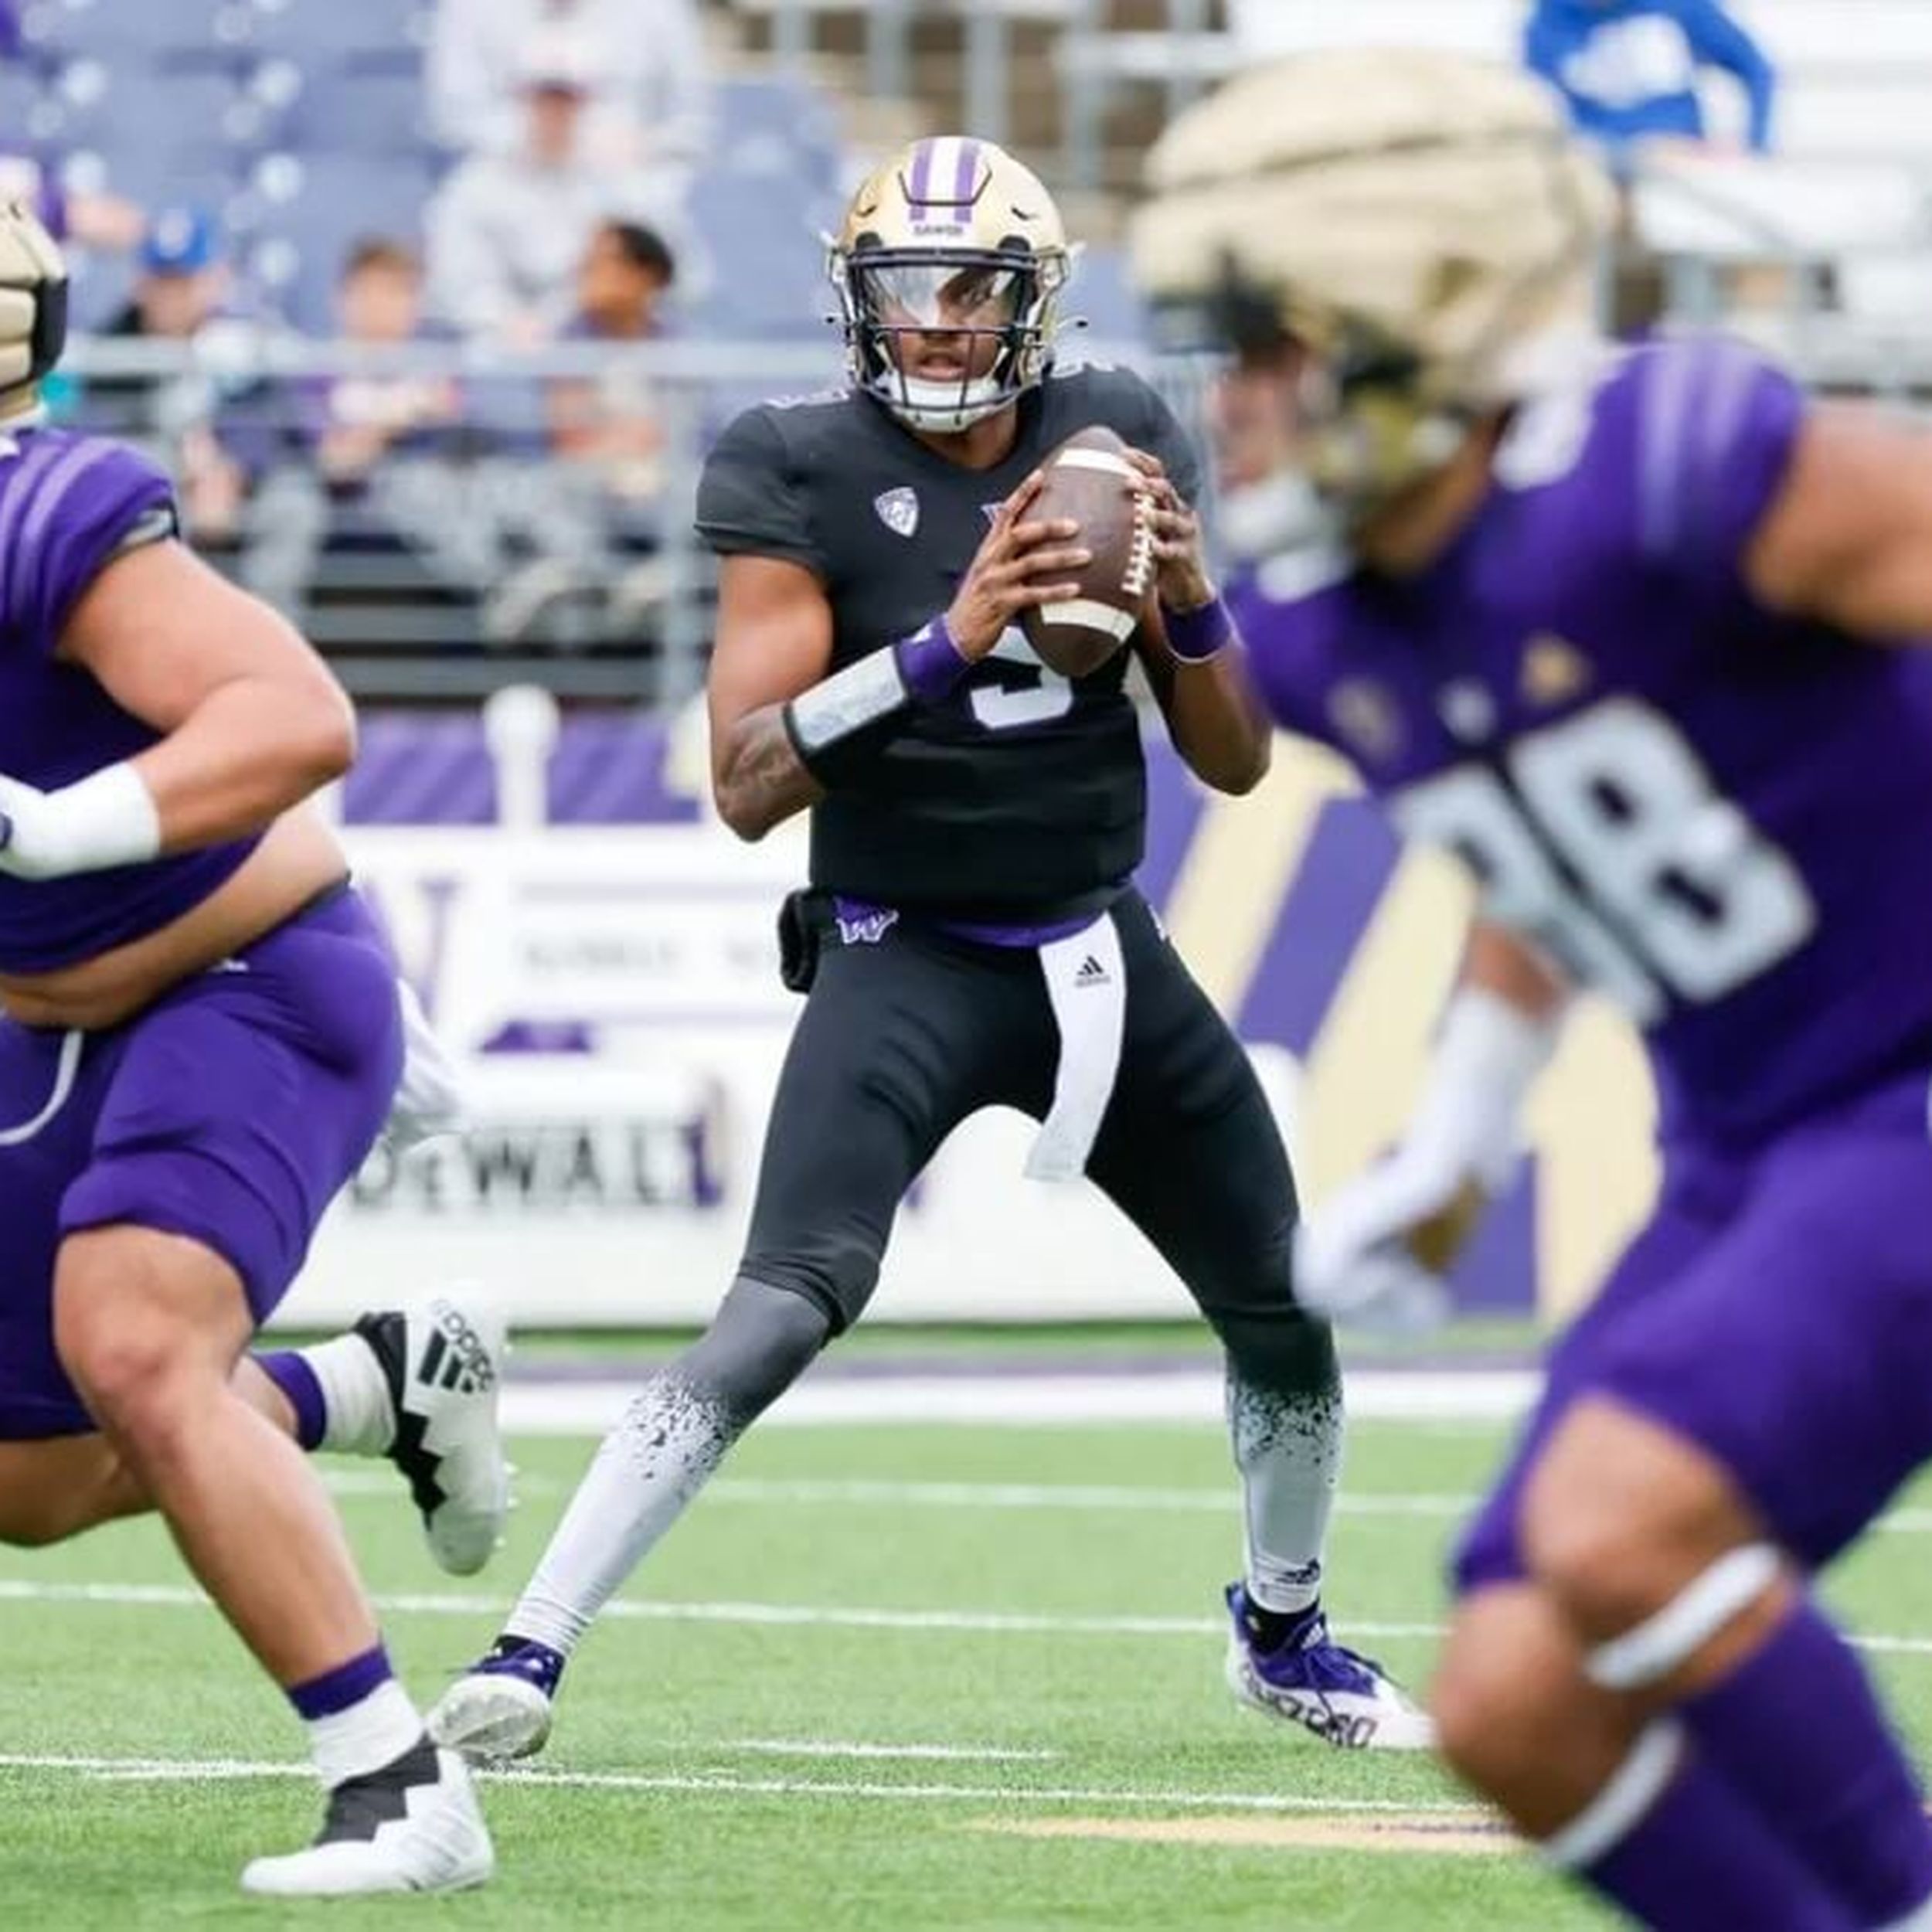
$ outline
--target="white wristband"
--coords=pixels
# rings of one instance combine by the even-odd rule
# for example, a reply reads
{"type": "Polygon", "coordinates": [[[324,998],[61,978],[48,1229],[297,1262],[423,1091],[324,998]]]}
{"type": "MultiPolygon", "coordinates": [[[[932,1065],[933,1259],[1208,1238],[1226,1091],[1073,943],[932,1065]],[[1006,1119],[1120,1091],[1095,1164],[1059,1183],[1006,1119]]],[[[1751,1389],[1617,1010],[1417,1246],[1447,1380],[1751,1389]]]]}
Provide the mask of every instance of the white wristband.
{"type": "Polygon", "coordinates": [[[46,794],[17,781],[0,780],[0,869],[29,879],[49,879],[145,862],[159,855],[162,832],[158,809],[145,781],[128,762],[109,766],[58,791],[46,794]]]}
{"type": "Polygon", "coordinates": [[[1404,1138],[1405,1149],[1444,1172],[1470,1175],[1490,1189],[1506,1179],[1516,1159],[1519,1114],[1528,1092],[1553,1054],[1560,1027],[1557,1018],[1536,1018],[1499,995],[1476,986],[1464,986],[1453,995],[1444,1012],[1423,1097],[1404,1138]]]}

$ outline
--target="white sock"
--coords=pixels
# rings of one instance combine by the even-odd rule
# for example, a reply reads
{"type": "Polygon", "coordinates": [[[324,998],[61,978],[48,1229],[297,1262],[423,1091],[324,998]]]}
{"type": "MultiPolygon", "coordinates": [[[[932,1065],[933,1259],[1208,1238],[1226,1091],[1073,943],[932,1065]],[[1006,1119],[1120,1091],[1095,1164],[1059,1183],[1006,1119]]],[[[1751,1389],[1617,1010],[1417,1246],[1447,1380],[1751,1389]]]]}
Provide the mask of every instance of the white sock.
{"type": "Polygon", "coordinates": [[[311,1755],[325,1786],[331,1789],[353,1777],[366,1776],[391,1764],[420,1744],[425,1733],[423,1719],[413,1702],[398,1682],[390,1678],[351,1706],[323,1716],[304,1719],[311,1755]]]}
{"type": "Polygon", "coordinates": [[[320,1448],[356,1455],[377,1456],[386,1453],[393,1440],[397,1421],[389,1383],[373,1349],[362,1338],[352,1332],[298,1352],[316,1376],[325,1397],[325,1427],[320,1448]]]}
{"type": "Polygon", "coordinates": [[[1293,1396],[1257,1387],[1230,1372],[1226,1386],[1226,1409],[1234,1461],[1243,1479],[1247,1588],[1253,1600],[1267,1610],[1288,1615],[1311,1607],[1321,1597],[1326,1538],[1341,1471],[1344,1413],[1338,1386],[1293,1396]]]}
{"type": "Polygon", "coordinates": [[[659,1376],[642,1391],[601,1445],[526,1590],[505,1623],[505,1630],[569,1655],[604,1604],[673,1523],[713,1472],[736,1436],[722,1403],[673,1372],[659,1376]]]}

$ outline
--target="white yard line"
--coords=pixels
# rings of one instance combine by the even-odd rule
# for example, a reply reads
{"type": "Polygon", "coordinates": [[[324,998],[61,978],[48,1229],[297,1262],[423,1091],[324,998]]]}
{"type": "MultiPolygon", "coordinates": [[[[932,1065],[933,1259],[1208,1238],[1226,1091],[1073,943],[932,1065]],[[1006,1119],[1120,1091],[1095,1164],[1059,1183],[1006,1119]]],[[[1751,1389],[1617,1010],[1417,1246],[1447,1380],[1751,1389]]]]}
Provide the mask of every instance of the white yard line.
{"type": "Polygon", "coordinates": [[[705,1748],[733,1753],[815,1759],[1005,1763],[1041,1763],[1055,1760],[1064,1754],[1053,1750],[919,1744],[880,1743],[811,1740],[748,1739],[728,1741],[705,1748]]]}
{"type": "MultiPolygon", "coordinates": [[[[1183,1636],[1195,1638],[1223,1633],[1225,1620],[1212,1617],[1162,1617],[832,1607],[733,1602],[665,1602],[621,1597],[607,1604],[600,1615],[605,1620],[982,1634],[1183,1636]]],[[[0,1602],[197,1608],[207,1607],[202,1594],[185,1585],[42,1583],[34,1580],[0,1578],[0,1602]]],[[[507,1600],[478,1594],[406,1593],[378,1596],[375,1607],[386,1613],[492,1617],[507,1608],[507,1600]]],[[[1434,1624],[1367,1624],[1351,1621],[1349,1633],[1372,1638],[1434,1636],[1440,1632],[1434,1624]]]]}
{"type": "MultiPolygon", "coordinates": [[[[1090,1614],[835,1607],[720,1601],[668,1602],[621,1598],[607,1604],[600,1616],[608,1621],[998,1634],[1201,1638],[1225,1634],[1225,1620],[1213,1617],[1107,1616],[1090,1614]]],[[[185,1585],[41,1583],[32,1580],[0,1578],[0,1602],[199,1609],[209,1607],[202,1594],[185,1585]]],[[[464,1615],[486,1620],[507,1608],[506,1600],[481,1594],[406,1593],[377,1596],[376,1607],[390,1614],[464,1615]]],[[[1343,1638],[1369,1641],[1440,1638],[1445,1626],[1437,1621],[1376,1621],[1345,1618],[1338,1626],[1343,1638]]],[[[1876,1655],[1932,1657],[1932,1637],[1862,1634],[1853,1638],[1855,1647],[1876,1655]]]]}
{"type": "MultiPolygon", "coordinates": [[[[1066,1511],[1238,1515],[1240,1495],[1233,1481],[1214,1488],[1173,1488],[1100,1485],[840,1479],[774,1479],[722,1478],[709,1487],[706,1496],[741,1503],[823,1505],[852,1505],[1007,1511],[1066,1511]]],[[[1345,1493],[1337,1505],[1346,1515],[1460,1519],[1472,1510],[1480,1498],[1467,1494],[1345,1493]]]]}
{"type": "MultiPolygon", "coordinates": [[[[1104,1513],[1238,1515],[1240,1499],[1235,1485],[1209,1488],[843,1478],[764,1478],[720,1477],[705,1488],[706,1503],[811,1507],[906,1507],[920,1510],[951,1509],[999,1512],[1066,1511],[1104,1513]]],[[[1483,1499],[1478,1492],[1382,1492],[1345,1488],[1335,1507],[1343,1517],[1461,1521],[1470,1516],[1483,1499]]],[[[390,1469],[329,1468],[325,1479],[332,1492],[344,1499],[395,1501],[403,1492],[399,1478],[390,1469]]],[[[1932,1535],[1932,1508],[1903,1508],[1878,1519],[1874,1529],[1890,1535],[1932,1535]]],[[[549,1476],[519,1475],[515,1486],[526,1497],[569,1494],[574,1485],[549,1476]]]]}
{"type": "MultiPolygon", "coordinates": [[[[521,1769],[485,1774],[505,1784],[682,1794],[857,1798],[903,1802],[971,1802],[1012,1807],[1015,1802],[1321,1815],[1427,1815],[1478,1823],[1484,1815],[1465,1804],[1447,1801],[1327,1799],[1272,1793],[1203,1791],[1180,1788],[1125,1789],[956,1784],[907,1784],[781,1777],[747,1777],[726,1772],[665,1774],[521,1769]]],[[[0,1753],[0,1770],[71,1773],[94,1781],[161,1783],[246,1778],[311,1778],[313,1769],[305,1763],[222,1759],[192,1760],[0,1753]]]]}
{"type": "MultiPolygon", "coordinates": [[[[1172,1374],[894,1376],[809,1378],[778,1400],[759,1427],[909,1423],[1043,1426],[1118,1422],[1219,1423],[1224,1389],[1218,1371],[1172,1374]]],[[[1541,1383],[1534,1371],[1406,1372],[1366,1369],[1346,1377],[1347,1402],[1352,1419],[1464,1422],[1512,1420],[1527,1410],[1541,1383]]],[[[512,1433],[566,1435],[604,1433],[619,1420],[643,1378],[563,1383],[510,1383],[502,1399],[505,1427],[512,1433]]]]}
{"type": "MultiPolygon", "coordinates": [[[[1233,1482],[1212,1488],[838,1478],[784,1479],[721,1477],[709,1483],[704,1492],[707,1503],[815,1507],[900,1507],[998,1511],[1051,1511],[1234,1515],[1240,1512],[1240,1493],[1233,1482]]],[[[1343,1514],[1366,1516],[1458,1519],[1469,1515],[1481,1498],[1473,1493],[1406,1494],[1364,1492],[1343,1495],[1337,1505],[1343,1514]]],[[[325,1478],[330,1491],[345,1499],[393,1501],[403,1493],[400,1481],[392,1469],[328,1468],[325,1478]]],[[[566,1494],[573,1485],[546,1476],[521,1474],[515,1488],[525,1497],[566,1494]]]]}

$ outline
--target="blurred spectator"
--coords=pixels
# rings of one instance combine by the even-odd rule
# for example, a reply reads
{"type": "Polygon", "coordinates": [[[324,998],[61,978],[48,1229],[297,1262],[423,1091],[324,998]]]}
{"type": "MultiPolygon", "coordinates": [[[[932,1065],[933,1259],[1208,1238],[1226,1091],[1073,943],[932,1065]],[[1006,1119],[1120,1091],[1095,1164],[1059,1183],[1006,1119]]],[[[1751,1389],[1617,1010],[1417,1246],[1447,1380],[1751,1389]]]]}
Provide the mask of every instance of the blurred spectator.
{"type": "Polygon", "coordinates": [[[1749,145],[1760,152],[1769,145],[1775,84],[1774,69],[1755,43],[1717,0],[1537,0],[1524,34],[1526,63],[1563,94],[1578,131],[1602,144],[1621,172],[1634,144],[1660,138],[1704,141],[1707,132],[1696,83],[1701,70],[1712,66],[1732,74],[1743,87],[1749,99],[1749,145]]]}
{"type": "MultiPolygon", "coordinates": [[[[89,414],[101,428],[165,444],[187,522],[198,539],[221,546],[238,537],[249,482],[247,467],[218,439],[212,420],[219,397],[213,380],[198,372],[172,378],[120,376],[94,379],[86,388],[89,414]]],[[[216,221],[203,209],[177,206],[158,213],[141,247],[138,276],[129,303],[100,332],[110,339],[191,344],[199,343],[220,315],[231,284],[216,221]]]]}
{"type": "Polygon", "coordinates": [[[215,220],[206,210],[177,206],[158,214],[143,243],[140,255],[140,274],[128,304],[102,332],[111,337],[192,341],[220,311],[230,289],[231,277],[215,220]]]}
{"type": "Polygon", "coordinates": [[[468,334],[492,336],[512,345],[532,345],[553,338],[570,316],[573,281],[591,236],[606,219],[652,217],[665,206],[665,185],[641,170],[612,170],[587,156],[583,141],[593,55],[588,44],[571,33],[546,29],[526,49],[521,86],[525,136],[515,152],[474,154],[452,173],[433,201],[427,214],[431,306],[439,318],[468,334]]]}
{"type": "MultiPolygon", "coordinates": [[[[304,417],[315,444],[317,464],[331,491],[339,495],[359,492],[378,462],[393,452],[425,453],[442,444],[462,413],[463,399],[457,383],[447,376],[369,372],[327,377],[311,386],[304,398],[304,417]]],[[[398,241],[372,237],[356,244],[345,261],[336,291],[339,340],[378,350],[424,338],[423,268],[415,250],[398,241]]]]}
{"type": "MultiPolygon", "coordinates": [[[[560,457],[595,466],[607,489],[631,500],[655,496],[662,486],[662,425],[649,379],[628,359],[620,356],[596,379],[560,381],[551,386],[549,408],[553,448],[560,457]]],[[[645,343],[662,334],[662,301],[675,280],[675,258],[656,231],[637,223],[611,220],[601,225],[594,235],[578,276],[578,312],[564,333],[567,340],[617,345],[645,343]]]]}
{"type": "Polygon", "coordinates": [[[560,23],[581,33],[596,53],[585,140],[587,154],[608,165],[645,165],[686,179],[703,155],[708,140],[708,105],[703,43],[695,0],[440,0],[427,55],[431,124],[441,140],[461,148],[508,153],[518,145],[522,124],[519,87],[523,50],[540,27],[560,23]]]}

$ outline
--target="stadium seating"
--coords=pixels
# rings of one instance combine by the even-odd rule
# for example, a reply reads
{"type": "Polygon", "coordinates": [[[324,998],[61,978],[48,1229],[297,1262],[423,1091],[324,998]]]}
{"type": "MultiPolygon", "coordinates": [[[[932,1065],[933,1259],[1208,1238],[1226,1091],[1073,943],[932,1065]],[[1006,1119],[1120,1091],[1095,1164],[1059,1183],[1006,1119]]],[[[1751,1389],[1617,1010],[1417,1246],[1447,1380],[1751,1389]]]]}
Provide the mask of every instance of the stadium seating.
{"type": "Polygon", "coordinates": [[[39,0],[22,14],[23,39],[28,58],[52,67],[76,59],[94,57],[121,64],[141,64],[172,71],[219,64],[234,58],[250,28],[247,5],[235,0],[39,0]]]}

